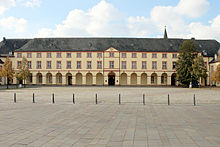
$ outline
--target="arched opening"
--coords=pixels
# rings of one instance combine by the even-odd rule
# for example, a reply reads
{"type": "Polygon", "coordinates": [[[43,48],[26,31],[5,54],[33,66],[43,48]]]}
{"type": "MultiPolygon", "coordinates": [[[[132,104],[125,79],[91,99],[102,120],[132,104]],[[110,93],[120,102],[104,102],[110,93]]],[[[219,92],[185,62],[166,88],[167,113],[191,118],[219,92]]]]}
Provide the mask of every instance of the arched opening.
{"type": "Polygon", "coordinates": [[[151,76],[151,85],[157,85],[157,74],[155,73],[154,72],[151,76]]]}
{"type": "Polygon", "coordinates": [[[131,76],[131,85],[137,85],[137,74],[136,73],[132,73],[131,76]]]}
{"type": "Polygon", "coordinates": [[[92,85],[93,83],[93,77],[91,73],[87,73],[86,76],[86,85],[92,85]]]}
{"type": "Polygon", "coordinates": [[[104,80],[102,73],[101,75],[101,73],[97,73],[96,76],[96,85],[103,85],[104,83],[103,79],[104,80]]]}
{"type": "Polygon", "coordinates": [[[66,76],[66,81],[67,85],[72,85],[72,74],[71,73],[67,73],[66,76]]]}
{"type": "Polygon", "coordinates": [[[171,76],[171,86],[176,86],[176,73],[173,73],[171,76]]]}
{"type": "Polygon", "coordinates": [[[38,84],[42,84],[42,74],[41,73],[37,73],[36,78],[37,81],[35,82],[38,84]]]}
{"type": "Polygon", "coordinates": [[[141,74],[141,85],[147,85],[147,75],[148,74],[145,73],[141,74]]]}
{"type": "Polygon", "coordinates": [[[165,73],[164,72],[161,76],[161,85],[167,85],[167,74],[165,73]]]}
{"type": "Polygon", "coordinates": [[[47,73],[46,76],[46,84],[48,84],[48,85],[52,84],[52,74],[51,73],[47,73]]]}
{"type": "Polygon", "coordinates": [[[56,83],[57,85],[61,85],[62,83],[62,74],[61,73],[57,73],[56,76],[56,83]]]}
{"type": "Polygon", "coordinates": [[[127,74],[126,73],[122,73],[120,79],[120,85],[127,85],[127,74]]]}
{"type": "Polygon", "coordinates": [[[76,85],[82,85],[82,74],[81,73],[77,73],[76,76],[76,85]]]}
{"type": "Polygon", "coordinates": [[[108,74],[108,85],[110,86],[114,86],[115,84],[115,73],[112,72],[108,74]]]}

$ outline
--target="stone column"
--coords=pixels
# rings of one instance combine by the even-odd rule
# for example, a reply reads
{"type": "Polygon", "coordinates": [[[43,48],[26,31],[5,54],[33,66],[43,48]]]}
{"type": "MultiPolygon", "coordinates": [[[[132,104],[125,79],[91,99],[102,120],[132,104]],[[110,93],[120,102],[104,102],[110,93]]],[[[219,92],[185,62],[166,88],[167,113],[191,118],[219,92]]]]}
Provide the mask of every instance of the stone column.
{"type": "Polygon", "coordinates": [[[65,75],[62,75],[62,85],[67,85],[67,81],[65,80],[67,80],[65,75]]]}
{"type": "Polygon", "coordinates": [[[96,76],[97,75],[93,76],[93,85],[96,85],[96,76]]]}
{"type": "Polygon", "coordinates": [[[167,76],[167,85],[170,86],[171,86],[171,76],[167,76]]]}
{"type": "Polygon", "coordinates": [[[161,82],[161,75],[158,75],[157,78],[157,85],[162,85],[161,82]]]}
{"type": "Polygon", "coordinates": [[[83,75],[82,78],[82,85],[86,85],[86,75],[83,75]]]}
{"type": "Polygon", "coordinates": [[[141,76],[137,76],[137,85],[141,85],[141,76]]]}
{"type": "Polygon", "coordinates": [[[45,85],[46,85],[46,75],[44,74],[42,74],[42,84],[45,85]]]}

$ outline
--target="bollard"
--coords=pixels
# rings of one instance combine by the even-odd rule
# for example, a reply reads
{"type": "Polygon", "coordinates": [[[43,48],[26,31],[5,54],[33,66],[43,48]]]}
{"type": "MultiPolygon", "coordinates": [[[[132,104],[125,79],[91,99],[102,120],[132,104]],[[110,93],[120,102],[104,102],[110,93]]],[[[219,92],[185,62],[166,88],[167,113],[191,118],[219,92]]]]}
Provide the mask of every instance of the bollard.
{"type": "Polygon", "coordinates": [[[119,106],[121,103],[121,95],[119,93],[119,106]]]}
{"type": "Polygon", "coordinates": [[[170,98],[168,93],[168,105],[170,105],[170,98]]]}
{"type": "Polygon", "coordinates": [[[73,104],[75,104],[75,97],[73,92],[73,104]]]}
{"type": "Polygon", "coordinates": [[[96,104],[98,104],[97,93],[96,95],[96,99],[95,100],[96,104]]]}
{"type": "Polygon", "coordinates": [[[35,96],[33,92],[33,103],[35,103],[35,96]]]}
{"type": "Polygon", "coordinates": [[[16,93],[14,93],[14,103],[16,103],[16,93]]]}
{"type": "Polygon", "coordinates": [[[54,92],[52,95],[52,103],[54,104],[55,103],[54,96],[54,92]]]}
{"type": "Polygon", "coordinates": [[[196,98],[194,93],[194,106],[196,106],[196,98]]]}
{"type": "Polygon", "coordinates": [[[143,105],[145,105],[145,94],[143,94],[143,105]]]}

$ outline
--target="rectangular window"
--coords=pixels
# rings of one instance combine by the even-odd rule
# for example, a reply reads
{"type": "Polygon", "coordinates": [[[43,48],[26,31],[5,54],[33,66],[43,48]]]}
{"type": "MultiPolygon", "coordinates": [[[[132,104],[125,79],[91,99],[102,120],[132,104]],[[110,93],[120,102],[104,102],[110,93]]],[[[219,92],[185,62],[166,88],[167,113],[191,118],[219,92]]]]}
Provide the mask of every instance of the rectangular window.
{"type": "Polygon", "coordinates": [[[61,61],[57,61],[57,69],[61,69],[61,61]]]}
{"type": "Polygon", "coordinates": [[[69,58],[71,58],[71,53],[67,53],[66,57],[69,58]]]}
{"type": "Polygon", "coordinates": [[[136,53],[132,53],[132,58],[136,58],[136,53]]]}
{"type": "Polygon", "coordinates": [[[47,69],[51,69],[51,61],[47,61],[47,69]]]}
{"type": "Polygon", "coordinates": [[[157,58],[157,54],[156,53],[152,53],[152,58],[157,58]]]}
{"type": "Polygon", "coordinates": [[[114,61],[110,61],[109,64],[109,66],[112,70],[114,67],[114,61]]]}
{"type": "Polygon", "coordinates": [[[92,66],[91,63],[92,65],[91,61],[87,61],[87,69],[91,69],[92,67],[92,66]]]}
{"type": "Polygon", "coordinates": [[[177,54],[173,54],[172,56],[173,58],[177,58],[177,54]]]}
{"type": "Polygon", "coordinates": [[[77,61],[77,69],[81,69],[81,61],[77,61]]]}
{"type": "Polygon", "coordinates": [[[87,58],[91,58],[92,56],[92,54],[91,53],[87,53],[87,58]]]}
{"type": "Polygon", "coordinates": [[[176,62],[173,62],[173,64],[172,68],[175,69],[176,67],[176,62]]]}
{"type": "Polygon", "coordinates": [[[168,62],[164,61],[162,63],[162,69],[167,69],[167,63],[168,62]]]}
{"type": "Polygon", "coordinates": [[[122,53],[122,58],[126,58],[126,53],[122,53]]]}
{"type": "Polygon", "coordinates": [[[21,65],[21,61],[17,61],[17,66],[18,70],[20,65],[21,65]]]}
{"type": "Polygon", "coordinates": [[[51,53],[49,51],[47,54],[47,58],[51,58],[51,53]]]}
{"type": "Polygon", "coordinates": [[[31,58],[32,56],[32,54],[31,53],[27,53],[27,58],[31,58]]]}
{"type": "Polygon", "coordinates": [[[136,69],[137,68],[136,61],[132,61],[132,69],[136,69]]]}
{"type": "Polygon", "coordinates": [[[22,58],[22,53],[17,53],[17,58],[22,58]]]}
{"type": "Polygon", "coordinates": [[[81,58],[81,53],[77,53],[77,58],[81,58]]]}
{"type": "Polygon", "coordinates": [[[147,54],[146,53],[142,53],[142,58],[147,58],[147,54]]]}
{"type": "Polygon", "coordinates": [[[109,55],[109,57],[114,57],[114,53],[112,52],[110,52],[109,55]]]}
{"type": "Polygon", "coordinates": [[[31,61],[28,61],[28,68],[31,69],[32,68],[31,63],[31,61]]]}
{"type": "Polygon", "coordinates": [[[156,61],[152,61],[152,69],[157,69],[157,62],[156,61]]]}
{"type": "Polygon", "coordinates": [[[37,61],[37,69],[41,69],[41,61],[37,61]]]}
{"type": "Polygon", "coordinates": [[[97,67],[98,69],[102,69],[102,61],[98,61],[97,63],[97,67]]]}
{"type": "Polygon", "coordinates": [[[142,61],[142,69],[147,69],[146,61],[142,61]]]}
{"type": "Polygon", "coordinates": [[[126,69],[126,61],[122,61],[122,69],[126,69]]]}
{"type": "Polygon", "coordinates": [[[163,53],[162,56],[162,58],[167,58],[167,54],[163,53]]]}
{"type": "Polygon", "coordinates": [[[37,53],[37,58],[41,58],[41,53],[37,53]]]}
{"type": "Polygon", "coordinates": [[[67,69],[71,69],[71,61],[67,61],[67,69]]]}
{"type": "Polygon", "coordinates": [[[57,58],[61,58],[61,53],[57,53],[57,58]]]}
{"type": "Polygon", "coordinates": [[[102,57],[102,54],[101,53],[97,53],[97,57],[100,58],[102,57]]]}

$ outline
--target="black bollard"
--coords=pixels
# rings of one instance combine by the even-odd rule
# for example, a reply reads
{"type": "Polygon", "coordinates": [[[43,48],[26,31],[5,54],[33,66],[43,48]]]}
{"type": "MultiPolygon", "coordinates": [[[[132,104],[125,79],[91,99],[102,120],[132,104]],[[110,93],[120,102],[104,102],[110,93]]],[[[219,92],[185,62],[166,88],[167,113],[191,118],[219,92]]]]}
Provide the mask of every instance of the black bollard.
{"type": "Polygon", "coordinates": [[[168,93],[168,105],[170,105],[170,98],[168,93]]]}
{"type": "Polygon", "coordinates": [[[196,98],[194,93],[194,106],[196,106],[196,98]]]}
{"type": "Polygon", "coordinates": [[[98,100],[97,95],[96,93],[96,99],[95,100],[96,104],[98,104],[98,100]]]}
{"type": "Polygon", "coordinates": [[[33,103],[35,103],[35,96],[33,92],[33,103]]]}
{"type": "Polygon", "coordinates": [[[75,104],[75,97],[73,92],[73,104],[75,104]]]}
{"type": "Polygon", "coordinates": [[[145,105],[145,94],[143,94],[143,105],[145,105]]]}
{"type": "Polygon", "coordinates": [[[14,103],[16,103],[16,93],[14,93],[14,103]]]}
{"type": "Polygon", "coordinates": [[[55,103],[54,96],[54,92],[52,95],[52,103],[54,104],[55,103]]]}
{"type": "Polygon", "coordinates": [[[121,95],[119,93],[119,106],[121,103],[121,95]]]}

